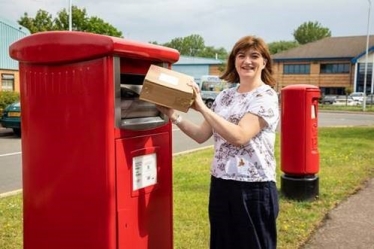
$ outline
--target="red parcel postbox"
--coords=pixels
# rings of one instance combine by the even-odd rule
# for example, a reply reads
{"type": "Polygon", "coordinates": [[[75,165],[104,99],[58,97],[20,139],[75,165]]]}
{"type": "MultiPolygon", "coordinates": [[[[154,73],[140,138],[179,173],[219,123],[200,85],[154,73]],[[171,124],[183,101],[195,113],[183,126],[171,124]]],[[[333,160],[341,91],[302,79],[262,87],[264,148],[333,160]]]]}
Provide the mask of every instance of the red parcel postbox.
{"type": "Polygon", "coordinates": [[[21,92],[22,118],[23,223],[24,249],[84,249],[173,248],[172,205],[172,142],[171,124],[157,109],[153,104],[139,100],[139,93],[148,68],[153,64],[169,68],[179,59],[179,51],[169,48],[91,33],[59,31],[37,33],[26,37],[12,44],[9,49],[10,56],[19,61],[21,92]]]}
{"type": "Polygon", "coordinates": [[[281,169],[284,173],[281,177],[281,189],[284,195],[292,199],[305,200],[310,200],[314,198],[318,195],[319,187],[318,188],[319,181],[317,173],[319,172],[318,128],[318,102],[320,95],[320,91],[318,87],[306,84],[298,84],[288,86],[282,89],[281,94],[281,169]]]}

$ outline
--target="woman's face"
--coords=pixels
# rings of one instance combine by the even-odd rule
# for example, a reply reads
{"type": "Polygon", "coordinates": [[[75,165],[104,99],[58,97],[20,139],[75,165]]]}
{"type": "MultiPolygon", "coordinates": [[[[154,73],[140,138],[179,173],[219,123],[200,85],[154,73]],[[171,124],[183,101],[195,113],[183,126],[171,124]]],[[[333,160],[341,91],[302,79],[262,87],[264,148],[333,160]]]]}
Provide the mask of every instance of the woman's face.
{"type": "Polygon", "coordinates": [[[265,68],[266,64],[266,59],[263,58],[260,52],[257,51],[252,48],[249,48],[251,49],[240,51],[238,52],[235,58],[235,67],[240,78],[242,80],[245,78],[255,78],[257,77],[261,78],[261,73],[264,68],[265,68]]]}

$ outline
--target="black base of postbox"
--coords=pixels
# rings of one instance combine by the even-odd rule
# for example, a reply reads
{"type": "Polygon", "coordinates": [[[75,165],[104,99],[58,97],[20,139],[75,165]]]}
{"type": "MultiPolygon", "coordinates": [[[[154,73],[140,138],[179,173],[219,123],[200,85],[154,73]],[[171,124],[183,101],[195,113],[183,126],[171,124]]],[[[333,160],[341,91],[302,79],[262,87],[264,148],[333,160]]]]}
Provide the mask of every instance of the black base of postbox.
{"type": "Polygon", "coordinates": [[[300,201],[310,201],[314,200],[318,197],[319,191],[319,177],[315,175],[299,176],[293,176],[285,174],[281,176],[281,193],[287,198],[300,201]]]}

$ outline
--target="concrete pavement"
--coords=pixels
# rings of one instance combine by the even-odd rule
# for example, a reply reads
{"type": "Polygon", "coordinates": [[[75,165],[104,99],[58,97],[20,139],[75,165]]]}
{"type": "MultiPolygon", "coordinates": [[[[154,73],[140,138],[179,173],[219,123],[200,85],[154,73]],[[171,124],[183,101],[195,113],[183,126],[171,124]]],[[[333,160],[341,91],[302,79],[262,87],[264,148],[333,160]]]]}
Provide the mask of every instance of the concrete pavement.
{"type": "Polygon", "coordinates": [[[324,222],[319,229],[317,229],[303,248],[304,249],[374,249],[374,179],[370,179],[359,191],[342,202],[334,209],[327,214],[324,222]]]}

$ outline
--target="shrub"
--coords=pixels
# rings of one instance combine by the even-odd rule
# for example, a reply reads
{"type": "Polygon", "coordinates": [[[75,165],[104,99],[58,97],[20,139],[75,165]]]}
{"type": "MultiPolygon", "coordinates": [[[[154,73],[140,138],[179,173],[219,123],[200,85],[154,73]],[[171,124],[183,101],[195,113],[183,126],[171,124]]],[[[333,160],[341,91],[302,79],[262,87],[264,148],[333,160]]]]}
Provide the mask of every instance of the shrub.
{"type": "Polygon", "coordinates": [[[0,91],[0,114],[4,108],[5,109],[6,106],[20,100],[20,94],[18,92],[4,91],[0,91]]]}

